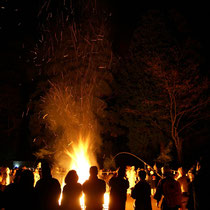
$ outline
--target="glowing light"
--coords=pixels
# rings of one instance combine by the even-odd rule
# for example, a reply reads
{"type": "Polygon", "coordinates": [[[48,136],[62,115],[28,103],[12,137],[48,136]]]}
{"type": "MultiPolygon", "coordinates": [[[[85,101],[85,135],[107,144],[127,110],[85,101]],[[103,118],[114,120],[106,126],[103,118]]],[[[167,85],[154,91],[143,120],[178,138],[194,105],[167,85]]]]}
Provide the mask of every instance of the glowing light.
{"type": "MultiPolygon", "coordinates": [[[[59,205],[61,205],[62,197],[63,197],[63,193],[61,191],[60,197],[58,201],[59,205]]],[[[64,186],[64,181],[62,181],[61,188],[62,190],[64,186]]]]}
{"type": "Polygon", "coordinates": [[[9,176],[10,172],[10,170],[7,166],[6,171],[6,185],[9,185],[10,183],[10,174],[9,176]]]}
{"type": "Polygon", "coordinates": [[[79,177],[79,178],[78,182],[82,184],[89,178],[89,169],[92,163],[91,158],[89,151],[89,139],[83,141],[81,137],[77,145],[75,144],[72,145],[72,147],[73,151],[71,152],[67,151],[68,156],[69,155],[72,160],[72,162],[70,166],[70,169],[76,170],[79,177]]]}
{"type": "Polygon", "coordinates": [[[135,168],[134,166],[127,166],[126,171],[126,175],[128,179],[129,183],[129,188],[127,192],[129,193],[127,194],[131,194],[131,187],[132,189],[135,185],[136,181],[136,176],[137,178],[135,168]]]}
{"type": "Polygon", "coordinates": [[[110,197],[108,192],[107,191],[104,195],[104,202],[103,206],[104,210],[108,209],[109,205],[109,201],[110,197]]]}
{"type": "Polygon", "coordinates": [[[49,114],[45,114],[43,117],[44,120],[48,115],[49,114]]]}
{"type": "Polygon", "coordinates": [[[39,170],[36,168],[34,172],[33,171],[34,177],[34,188],[38,180],[40,180],[39,170]]]}
{"type": "Polygon", "coordinates": [[[83,193],[80,199],[80,203],[82,210],[86,209],[85,208],[85,197],[83,193]]]}
{"type": "MultiPolygon", "coordinates": [[[[76,170],[79,178],[78,182],[82,184],[89,178],[89,172],[90,166],[95,165],[97,165],[95,159],[92,155],[90,147],[90,142],[89,138],[86,138],[86,140],[80,138],[77,144],[72,143],[72,150],[70,151],[66,151],[67,154],[71,159],[72,160],[70,165],[69,170],[76,170]]],[[[104,200],[103,209],[106,210],[108,209],[109,201],[109,193],[105,193],[104,196],[104,200]]],[[[84,210],[85,208],[85,197],[83,193],[80,199],[80,201],[81,209],[84,210]]],[[[62,196],[62,192],[61,195],[59,199],[59,205],[61,204],[62,196]]],[[[62,190],[64,186],[64,182],[62,182],[62,190]]]]}

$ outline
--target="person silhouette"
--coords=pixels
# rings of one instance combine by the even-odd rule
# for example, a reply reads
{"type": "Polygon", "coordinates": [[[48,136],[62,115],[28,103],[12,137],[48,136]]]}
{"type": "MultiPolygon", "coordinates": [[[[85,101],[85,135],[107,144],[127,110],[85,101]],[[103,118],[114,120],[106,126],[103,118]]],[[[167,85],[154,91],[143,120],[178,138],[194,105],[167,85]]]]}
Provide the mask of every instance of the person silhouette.
{"type": "Polygon", "coordinates": [[[163,201],[162,199],[161,208],[163,210],[178,210],[181,206],[181,200],[182,196],[180,183],[174,179],[174,175],[172,174],[171,169],[167,166],[165,166],[164,169],[164,175],[165,177],[159,181],[156,192],[153,198],[157,200],[157,206],[159,206],[159,203],[163,195],[163,201]]]}
{"type": "Polygon", "coordinates": [[[127,197],[127,190],[129,187],[129,183],[127,179],[125,179],[125,168],[119,168],[118,172],[118,176],[116,177],[112,177],[109,182],[110,190],[110,195],[109,210],[125,210],[125,205],[127,197]]]}
{"type": "Polygon", "coordinates": [[[132,190],[131,195],[131,197],[135,199],[135,210],[152,210],[151,201],[151,188],[149,184],[145,179],[146,179],[146,173],[142,168],[139,172],[140,181],[136,184],[132,190]]]}
{"type": "Polygon", "coordinates": [[[20,169],[19,168],[16,172],[14,180],[14,182],[9,184],[10,185],[6,186],[5,190],[3,192],[3,200],[2,198],[3,205],[5,209],[5,210],[16,209],[16,203],[18,202],[17,191],[19,186],[21,174],[22,174],[22,170],[20,169]]]}
{"type": "Polygon", "coordinates": [[[19,185],[17,197],[18,195],[18,199],[19,198],[17,203],[16,204],[16,209],[20,209],[25,210],[31,209],[31,210],[35,209],[34,202],[35,204],[35,198],[34,181],[34,177],[33,172],[27,169],[23,171],[21,175],[19,185]]]}
{"type": "Polygon", "coordinates": [[[200,163],[200,167],[192,183],[192,192],[194,207],[195,210],[199,210],[208,209],[209,204],[208,201],[209,179],[210,175],[209,165],[210,159],[209,154],[203,154],[205,155],[201,157],[200,163]]]}
{"type": "Polygon", "coordinates": [[[80,202],[80,198],[82,195],[82,186],[79,182],[78,184],[78,176],[76,171],[74,170],[70,170],[67,174],[65,178],[65,182],[66,184],[63,189],[63,194],[61,202],[61,209],[64,210],[81,210],[80,202]]]}
{"type": "Polygon", "coordinates": [[[35,193],[33,183],[34,185],[34,179],[33,172],[27,169],[22,172],[21,173],[19,181],[16,183],[12,183],[10,186],[9,184],[5,190],[5,204],[4,206],[5,210],[12,210],[19,209],[26,210],[28,209],[35,210],[35,205],[34,207],[35,199],[35,193]]]}
{"type": "Polygon", "coordinates": [[[91,166],[89,171],[90,175],[89,179],[83,184],[83,191],[85,195],[85,200],[86,210],[101,210],[103,209],[104,195],[105,191],[106,192],[106,182],[98,178],[98,170],[97,166],[91,166]]]}
{"type": "Polygon", "coordinates": [[[41,165],[42,171],[42,178],[38,181],[37,182],[35,188],[37,203],[37,209],[42,210],[56,210],[59,208],[59,204],[58,203],[61,192],[61,188],[60,184],[58,180],[52,177],[50,167],[48,163],[46,162],[42,162],[42,167],[41,165]]]}
{"type": "Polygon", "coordinates": [[[1,210],[4,206],[3,199],[4,201],[4,194],[1,190],[0,188],[0,208],[1,210]]]}

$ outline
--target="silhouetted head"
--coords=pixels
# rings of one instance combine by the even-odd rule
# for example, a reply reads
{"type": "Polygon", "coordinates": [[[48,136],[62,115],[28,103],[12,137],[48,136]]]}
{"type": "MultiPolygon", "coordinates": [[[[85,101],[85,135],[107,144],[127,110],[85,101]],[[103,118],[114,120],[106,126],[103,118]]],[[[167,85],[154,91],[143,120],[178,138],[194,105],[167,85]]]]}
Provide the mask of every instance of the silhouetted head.
{"type": "Polygon", "coordinates": [[[141,180],[145,180],[146,178],[146,174],[145,170],[141,169],[139,172],[139,176],[141,180]]]}
{"type": "Polygon", "coordinates": [[[20,181],[20,185],[24,187],[31,188],[29,187],[33,187],[34,183],[34,176],[32,171],[28,170],[24,170],[21,174],[20,181]]]}
{"type": "Polygon", "coordinates": [[[66,184],[73,183],[77,183],[78,179],[78,176],[76,171],[74,170],[70,170],[67,174],[65,178],[65,182],[66,184]]]}
{"type": "Polygon", "coordinates": [[[97,166],[91,166],[89,172],[91,177],[97,177],[98,173],[98,169],[97,166]]]}
{"type": "Polygon", "coordinates": [[[51,171],[49,163],[45,162],[42,162],[41,166],[42,170],[42,178],[46,178],[51,177],[51,171]]]}
{"type": "Polygon", "coordinates": [[[200,172],[204,173],[202,172],[208,172],[209,174],[209,167],[210,159],[209,154],[204,154],[200,159],[200,172]]]}
{"type": "Polygon", "coordinates": [[[20,182],[20,178],[22,173],[22,169],[17,169],[15,174],[14,183],[19,183],[20,182]]]}
{"type": "Polygon", "coordinates": [[[119,168],[118,173],[118,177],[125,177],[125,171],[126,173],[125,168],[119,168]]]}
{"type": "Polygon", "coordinates": [[[163,175],[166,176],[171,176],[172,174],[172,172],[169,166],[164,166],[163,171],[163,175]]]}

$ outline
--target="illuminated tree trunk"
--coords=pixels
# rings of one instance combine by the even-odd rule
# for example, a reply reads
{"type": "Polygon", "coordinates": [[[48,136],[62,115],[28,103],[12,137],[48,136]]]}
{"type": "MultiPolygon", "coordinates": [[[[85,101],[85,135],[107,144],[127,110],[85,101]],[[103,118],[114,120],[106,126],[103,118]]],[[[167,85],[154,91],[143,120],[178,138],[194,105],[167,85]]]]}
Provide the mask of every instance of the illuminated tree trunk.
{"type": "Polygon", "coordinates": [[[172,138],[175,144],[175,145],[177,152],[177,156],[179,164],[180,163],[182,163],[182,144],[183,140],[179,137],[177,130],[175,126],[172,126],[172,138]]]}
{"type": "MultiPolygon", "coordinates": [[[[168,22],[166,22],[165,15],[162,15],[160,11],[149,11],[141,21],[141,26],[135,30],[134,35],[133,42],[131,42],[132,56],[131,69],[132,75],[127,74],[128,81],[130,81],[131,76],[136,77],[136,72],[144,72],[143,77],[138,79],[135,84],[140,83],[144,88],[139,88],[138,94],[139,100],[135,100],[130,106],[123,110],[127,114],[139,115],[139,125],[141,121],[149,124],[148,134],[152,130],[156,129],[160,130],[163,135],[161,139],[162,143],[166,145],[165,138],[168,144],[173,141],[177,154],[178,161],[182,162],[182,144],[186,137],[190,132],[190,127],[195,126],[201,119],[208,118],[208,114],[204,114],[204,110],[208,102],[206,91],[208,90],[208,79],[200,78],[200,56],[197,50],[198,43],[190,38],[186,37],[186,40],[181,42],[174,37],[171,33],[168,22]],[[135,103],[139,105],[136,107],[132,105],[135,103]],[[144,93],[140,92],[143,89],[144,93]],[[136,65],[139,67],[135,69],[136,65]]],[[[128,89],[129,85],[123,85],[128,89]]],[[[131,95],[136,91],[130,91],[131,95]]],[[[171,152],[167,150],[167,155],[171,152]]],[[[128,104],[126,100],[126,106],[128,104]]]]}
{"type": "Polygon", "coordinates": [[[182,140],[179,136],[179,133],[177,128],[178,126],[177,106],[175,94],[174,95],[175,89],[173,88],[169,88],[168,83],[166,80],[165,82],[168,92],[170,100],[170,113],[171,131],[171,136],[173,140],[177,151],[177,155],[178,161],[180,164],[182,161],[182,140]]]}

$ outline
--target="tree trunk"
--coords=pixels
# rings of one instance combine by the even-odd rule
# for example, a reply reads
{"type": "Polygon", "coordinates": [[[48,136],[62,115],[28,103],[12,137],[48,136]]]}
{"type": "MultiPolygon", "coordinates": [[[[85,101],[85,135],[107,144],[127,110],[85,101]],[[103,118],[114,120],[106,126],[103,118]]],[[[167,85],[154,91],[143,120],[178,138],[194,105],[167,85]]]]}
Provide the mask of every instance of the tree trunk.
{"type": "Polygon", "coordinates": [[[182,139],[178,138],[177,140],[176,138],[176,144],[175,144],[177,151],[177,153],[178,163],[182,164],[182,139]]]}

